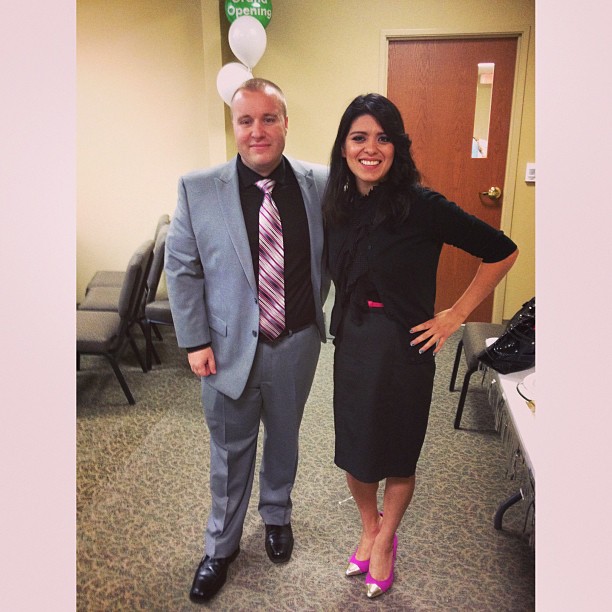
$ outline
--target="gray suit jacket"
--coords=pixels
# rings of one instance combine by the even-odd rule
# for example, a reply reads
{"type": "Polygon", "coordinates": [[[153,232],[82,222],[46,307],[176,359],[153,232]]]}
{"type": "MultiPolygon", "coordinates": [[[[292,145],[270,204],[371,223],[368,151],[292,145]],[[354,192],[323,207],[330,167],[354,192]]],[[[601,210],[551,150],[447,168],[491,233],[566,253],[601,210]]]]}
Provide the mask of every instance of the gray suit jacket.
{"type": "MultiPolygon", "coordinates": [[[[170,304],[179,347],[192,347],[212,342],[218,374],[206,378],[216,390],[234,399],[238,398],[244,390],[257,348],[259,312],[257,287],[239,195],[239,185],[235,158],[229,162],[213,168],[184,175],[179,181],[178,202],[167,237],[165,267],[170,304]]],[[[311,246],[311,272],[317,323],[323,343],[326,337],[322,307],[329,289],[329,275],[323,269],[323,254],[324,234],[322,225],[321,202],[327,176],[327,167],[287,158],[292,167],[303,195],[308,221],[311,246]]]]}

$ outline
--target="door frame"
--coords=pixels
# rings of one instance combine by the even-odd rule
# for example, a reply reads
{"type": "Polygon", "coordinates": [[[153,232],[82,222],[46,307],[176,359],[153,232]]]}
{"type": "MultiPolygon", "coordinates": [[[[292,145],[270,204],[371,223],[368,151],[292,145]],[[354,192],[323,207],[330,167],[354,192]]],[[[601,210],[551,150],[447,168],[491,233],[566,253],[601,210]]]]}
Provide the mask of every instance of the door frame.
{"type": "MultiPolygon", "coordinates": [[[[523,114],[523,107],[526,84],[528,55],[531,38],[531,25],[525,24],[516,27],[502,29],[488,28],[469,30],[462,29],[454,30],[446,28],[420,29],[381,29],[380,40],[379,77],[379,90],[386,96],[388,84],[388,64],[389,42],[401,40],[430,40],[517,37],[516,62],[505,175],[504,180],[504,198],[501,215],[500,228],[507,236],[511,235],[516,183],[519,179],[518,164],[518,157],[523,114]]],[[[494,291],[492,314],[492,322],[500,323],[503,317],[507,278],[506,276],[494,291]]]]}

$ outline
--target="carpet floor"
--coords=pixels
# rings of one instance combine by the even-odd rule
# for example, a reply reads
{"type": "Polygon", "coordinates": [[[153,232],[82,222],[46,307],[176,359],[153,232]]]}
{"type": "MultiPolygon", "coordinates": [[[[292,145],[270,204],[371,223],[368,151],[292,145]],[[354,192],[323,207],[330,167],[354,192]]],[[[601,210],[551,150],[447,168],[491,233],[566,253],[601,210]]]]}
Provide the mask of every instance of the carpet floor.
{"type": "Polygon", "coordinates": [[[517,492],[520,481],[507,478],[508,461],[484,390],[473,376],[460,431],[452,427],[459,394],[447,391],[459,331],[439,355],[429,428],[418,469],[415,495],[398,532],[399,544],[393,589],[379,598],[367,600],[362,577],[346,578],[344,572],[348,558],[354,551],[360,533],[357,509],[347,489],[344,473],[333,464],[332,366],[333,344],[324,344],[301,430],[299,469],[293,495],[293,528],[296,541],[291,562],[275,566],[265,554],[263,525],[257,511],[258,488],[256,478],[238,558],[230,567],[225,588],[207,604],[198,607],[187,598],[195,570],[203,552],[203,533],[209,507],[208,435],[200,403],[200,384],[188,368],[184,351],[177,348],[172,328],[164,328],[163,341],[155,343],[162,362],[144,375],[128,346],[120,364],[137,403],[129,406],[113,373],[103,358],[83,356],[77,378],[77,609],[82,612],[136,610],[165,612],[209,608],[219,610],[319,611],[387,609],[413,611],[529,611],[535,608],[535,558],[524,501],[507,510],[501,531],[493,528],[493,516],[500,502],[517,492]]]}

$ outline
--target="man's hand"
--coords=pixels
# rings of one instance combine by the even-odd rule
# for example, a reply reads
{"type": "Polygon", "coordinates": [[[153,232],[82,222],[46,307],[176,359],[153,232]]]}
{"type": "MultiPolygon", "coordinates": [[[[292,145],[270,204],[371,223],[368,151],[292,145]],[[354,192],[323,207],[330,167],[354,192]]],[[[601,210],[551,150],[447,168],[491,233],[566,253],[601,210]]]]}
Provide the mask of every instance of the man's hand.
{"type": "Polygon", "coordinates": [[[216,365],[213,351],[211,347],[208,347],[188,354],[188,360],[192,370],[198,377],[206,377],[212,374],[216,374],[216,365]]]}

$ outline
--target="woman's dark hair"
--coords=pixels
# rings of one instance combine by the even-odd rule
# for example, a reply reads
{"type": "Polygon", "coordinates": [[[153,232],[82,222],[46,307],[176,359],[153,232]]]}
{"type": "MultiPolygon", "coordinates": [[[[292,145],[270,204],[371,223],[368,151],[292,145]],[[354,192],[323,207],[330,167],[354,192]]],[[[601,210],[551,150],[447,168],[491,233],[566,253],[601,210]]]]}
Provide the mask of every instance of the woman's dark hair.
{"type": "Polygon", "coordinates": [[[354,175],[349,169],[346,161],[341,152],[352,124],[360,116],[371,115],[380,125],[394,146],[394,159],[385,183],[389,191],[388,197],[384,198],[376,213],[375,222],[393,221],[400,222],[407,218],[414,189],[420,182],[420,176],[410,152],[411,142],[405,131],[403,120],[397,107],[388,99],[380,94],[370,93],[355,98],[349,105],[342,116],[330,158],[330,171],[323,199],[323,210],[326,224],[340,224],[346,221],[350,213],[351,203],[358,194],[354,175]]]}

